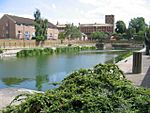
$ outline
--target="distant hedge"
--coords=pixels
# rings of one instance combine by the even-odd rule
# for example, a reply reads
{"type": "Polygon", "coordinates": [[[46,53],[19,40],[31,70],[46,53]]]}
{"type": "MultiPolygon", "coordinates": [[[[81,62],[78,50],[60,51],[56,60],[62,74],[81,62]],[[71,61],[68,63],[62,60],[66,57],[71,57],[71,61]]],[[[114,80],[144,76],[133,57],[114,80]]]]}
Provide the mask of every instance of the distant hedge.
{"type": "MultiPolygon", "coordinates": [[[[123,73],[116,65],[110,64],[105,65],[99,64],[100,65],[96,65],[93,69],[81,69],[71,74],[66,78],[62,81],[59,87],[53,90],[49,90],[44,93],[39,93],[30,95],[26,95],[27,97],[20,105],[14,106],[8,106],[4,111],[3,109],[3,113],[150,113],[150,89],[146,89],[141,87],[137,87],[133,85],[130,81],[127,80],[123,74],[123,73]]],[[[15,100],[20,99],[18,95],[15,100]]]]}
{"type": "Polygon", "coordinates": [[[77,46],[75,47],[69,46],[71,47],[59,47],[55,49],[50,48],[38,49],[27,50],[23,50],[17,53],[17,57],[23,57],[34,56],[45,55],[58,54],[63,53],[78,52],[82,50],[92,50],[97,48],[93,46],[85,46],[81,47],[77,46]]]}

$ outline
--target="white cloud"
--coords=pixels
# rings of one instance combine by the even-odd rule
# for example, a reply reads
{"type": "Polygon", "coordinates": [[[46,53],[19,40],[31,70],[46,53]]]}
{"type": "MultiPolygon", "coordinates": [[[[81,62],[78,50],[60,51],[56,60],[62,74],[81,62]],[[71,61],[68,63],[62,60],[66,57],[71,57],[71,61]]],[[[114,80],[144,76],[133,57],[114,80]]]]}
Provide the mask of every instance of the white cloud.
{"type": "Polygon", "coordinates": [[[52,7],[52,8],[56,9],[56,6],[53,2],[52,7]]]}
{"type": "Polygon", "coordinates": [[[122,20],[126,22],[124,23],[128,23],[132,18],[139,17],[144,17],[146,20],[146,22],[150,21],[149,18],[150,18],[149,14],[150,15],[149,7],[150,7],[145,0],[79,0],[82,4],[86,4],[90,5],[94,7],[92,10],[87,11],[86,16],[86,17],[90,17],[92,14],[92,18],[93,17],[97,18],[98,15],[113,14],[115,15],[115,20],[122,20]]]}
{"type": "MultiPolygon", "coordinates": [[[[28,0],[24,1],[18,0],[10,1],[6,0],[7,2],[3,8],[4,10],[0,12],[0,18],[3,14],[8,13],[14,15],[22,16],[30,18],[33,18],[33,12],[34,12],[36,8],[40,9],[42,18],[43,17],[49,19],[52,23],[56,24],[57,20],[61,23],[72,23],[72,22],[76,24],[81,23],[104,23],[105,19],[104,18],[106,14],[114,14],[115,16],[115,20],[122,20],[126,23],[128,23],[132,18],[137,17],[144,17],[147,23],[149,23],[150,15],[149,6],[150,8],[150,2],[145,0],[96,0],[77,0],[79,1],[70,0],[66,1],[66,0],[59,1],[49,0],[28,0]],[[31,5],[30,7],[29,5],[29,1],[31,5]]],[[[0,7],[2,7],[1,5],[0,3],[0,7]]]]}

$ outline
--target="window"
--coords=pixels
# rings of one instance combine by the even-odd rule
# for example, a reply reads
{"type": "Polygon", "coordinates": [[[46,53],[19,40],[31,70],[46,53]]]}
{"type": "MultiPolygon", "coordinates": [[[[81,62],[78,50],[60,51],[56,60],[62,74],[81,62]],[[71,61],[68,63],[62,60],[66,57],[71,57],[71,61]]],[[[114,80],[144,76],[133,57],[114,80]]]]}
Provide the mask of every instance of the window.
{"type": "Polygon", "coordinates": [[[50,33],[50,37],[52,37],[52,33],[50,33]]]}
{"type": "Polygon", "coordinates": [[[6,30],[6,34],[8,34],[8,30],[6,30]]]}
{"type": "Polygon", "coordinates": [[[5,26],[8,27],[8,23],[6,23],[5,26]]]}

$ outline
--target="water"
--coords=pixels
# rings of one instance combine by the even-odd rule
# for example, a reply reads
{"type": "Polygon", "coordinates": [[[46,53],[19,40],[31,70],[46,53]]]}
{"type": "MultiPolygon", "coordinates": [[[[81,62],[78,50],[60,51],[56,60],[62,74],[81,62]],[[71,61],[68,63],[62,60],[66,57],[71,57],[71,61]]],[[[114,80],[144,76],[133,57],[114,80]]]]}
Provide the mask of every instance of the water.
{"type": "Polygon", "coordinates": [[[21,88],[25,88],[46,91],[44,90],[55,88],[56,86],[51,85],[48,83],[53,82],[59,82],[62,80],[70,73],[81,68],[91,68],[97,64],[102,63],[104,63],[109,60],[113,58],[118,54],[114,53],[104,53],[104,51],[85,51],[80,53],[74,54],[63,54],[59,55],[43,56],[36,57],[20,58],[14,58],[0,59],[0,88],[14,87],[21,88]]]}

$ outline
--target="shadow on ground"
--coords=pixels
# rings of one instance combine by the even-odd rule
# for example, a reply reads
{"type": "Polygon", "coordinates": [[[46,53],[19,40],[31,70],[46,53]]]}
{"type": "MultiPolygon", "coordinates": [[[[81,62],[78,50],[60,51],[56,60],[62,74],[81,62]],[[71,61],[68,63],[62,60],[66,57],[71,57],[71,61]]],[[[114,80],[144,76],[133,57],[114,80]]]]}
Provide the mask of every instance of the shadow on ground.
{"type": "Polygon", "coordinates": [[[149,69],[148,69],[146,74],[141,84],[141,86],[146,88],[150,88],[150,66],[149,69]]]}

